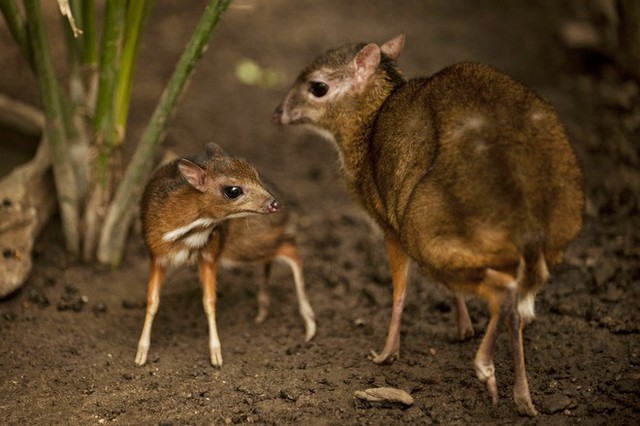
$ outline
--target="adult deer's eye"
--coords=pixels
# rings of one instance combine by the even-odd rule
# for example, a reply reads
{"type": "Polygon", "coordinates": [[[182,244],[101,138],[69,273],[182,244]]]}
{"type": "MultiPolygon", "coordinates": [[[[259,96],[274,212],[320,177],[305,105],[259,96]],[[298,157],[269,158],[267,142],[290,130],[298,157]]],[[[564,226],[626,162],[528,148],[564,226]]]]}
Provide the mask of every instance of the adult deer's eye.
{"type": "Polygon", "coordinates": [[[230,199],[235,199],[239,197],[243,194],[243,191],[241,187],[237,186],[226,186],[223,191],[225,196],[230,199]]]}
{"type": "Polygon", "coordinates": [[[326,83],[313,81],[311,82],[310,83],[309,90],[312,95],[319,98],[322,97],[328,93],[329,87],[326,83]]]}

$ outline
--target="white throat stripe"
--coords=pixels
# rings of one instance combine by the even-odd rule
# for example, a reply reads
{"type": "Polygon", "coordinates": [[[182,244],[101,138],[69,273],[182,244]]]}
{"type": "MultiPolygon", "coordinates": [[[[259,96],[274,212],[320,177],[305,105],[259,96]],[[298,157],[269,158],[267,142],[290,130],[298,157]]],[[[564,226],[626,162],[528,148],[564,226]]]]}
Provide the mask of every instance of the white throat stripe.
{"type": "Polygon", "coordinates": [[[169,242],[175,241],[194,229],[202,227],[208,227],[212,225],[217,221],[211,218],[199,218],[188,224],[168,232],[163,235],[163,240],[169,242]]]}

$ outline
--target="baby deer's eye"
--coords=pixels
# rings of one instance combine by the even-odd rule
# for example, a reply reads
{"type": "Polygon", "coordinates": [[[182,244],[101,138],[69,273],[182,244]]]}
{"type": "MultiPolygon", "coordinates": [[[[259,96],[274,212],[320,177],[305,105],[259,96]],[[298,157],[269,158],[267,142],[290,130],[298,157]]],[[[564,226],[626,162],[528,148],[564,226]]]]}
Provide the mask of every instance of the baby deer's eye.
{"type": "Polygon", "coordinates": [[[318,98],[322,97],[328,93],[329,87],[326,83],[322,82],[311,81],[309,85],[309,92],[314,96],[318,98]]]}
{"type": "Polygon", "coordinates": [[[223,189],[224,194],[227,198],[231,199],[235,199],[239,197],[243,194],[243,191],[241,187],[237,186],[228,186],[223,189]]]}

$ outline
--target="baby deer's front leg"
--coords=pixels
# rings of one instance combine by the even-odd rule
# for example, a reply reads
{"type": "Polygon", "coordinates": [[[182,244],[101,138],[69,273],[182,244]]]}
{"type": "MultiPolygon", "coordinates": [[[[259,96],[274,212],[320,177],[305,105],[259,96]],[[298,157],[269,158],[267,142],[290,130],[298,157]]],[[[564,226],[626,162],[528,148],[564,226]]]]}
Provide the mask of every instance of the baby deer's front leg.
{"type": "Polygon", "coordinates": [[[209,260],[202,259],[199,264],[200,278],[203,290],[203,303],[205,312],[207,316],[209,328],[209,337],[210,359],[212,365],[218,367],[222,366],[221,345],[218,335],[215,316],[216,294],[216,285],[217,261],[210,258],[209,260]]]}
{"type": "Polygon", "coordinates": [[[148,294],[145,320],[139,342],[135,362],[139,366],[143,366],[146,362],[150,345],[151,332],[153,321],[158,309],[160,298],[160,292],[164,275],[165,269],[157,263],[156,259],[152,257],[151,264],[151,268],[150,277],[148,285],[148,294]]]}

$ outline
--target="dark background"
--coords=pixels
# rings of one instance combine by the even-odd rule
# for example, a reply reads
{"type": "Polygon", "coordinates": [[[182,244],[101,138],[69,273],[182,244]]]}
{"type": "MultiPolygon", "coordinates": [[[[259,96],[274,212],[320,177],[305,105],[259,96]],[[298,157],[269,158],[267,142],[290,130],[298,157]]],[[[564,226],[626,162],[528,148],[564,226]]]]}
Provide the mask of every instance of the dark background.
{"type": "MultiPolygon", "coordinates": [[[[22,290],[0,303],[0,416],[5,424],[213,424],[236,423],[381,424],[418,423],[635,424],[640,415],[639,281],[640,277],[639,154],[640,113],[638,83],[621,63],[614,45],[580,45],[573,36],[562,37],[571,21],[586,22],[599,32],[606,23],[591,1],[384,1],[236,0],[221,21],[168,129],[165,147],[182,156],[199,151],[210,139],[246,158],[277,184],[298,216],[298,233],[304,259],[308,293],[318,319],[318,335],[306,345],[288,268],[276,267],[273,279],[271,313],[265,324],[254,326],[257,268],[228,269],[219,275],[218,325],[225,363],[220,371],[209,366],[206,325],[196,270],[183,268],[169,275],[154,328],[149,364],[139,369],[132,363],[143,321],[149,261],[137,228],[131,236],[122,268],[114,273],[102,267],[73,263],[66,255],[56,215],[36,245],[34,270],[22,290]],[[406,48],[398,61],[406,76],[428,75],[453,62],[472,60],[491,64],[532,87],[555,105],[584,168],[587,198],[585,229],[568,251],[566,263],[556,271],[537,299],[538,319],[525,330],[525,351],[532,398],[541,415],[534,419],[519,417],[511,398],[511,356],[506,336],[499,336],[496,352],[497,377],[501,401],[494,409],[471,363],[489,315],[484,304],[471,300],[470,311],[478,338],[457,343],[453,309],[448,291],[414,272],[403,322],[401,359],[391,366],[375,366],[368,357],[371,350],[382,350],[391,308],[390,276],[380,235],[347,196],[337,165],[337,156],[330,144],[299,128],[279,128],[270,122],[272,112],[302,68],[321,51],[350,41],[385,41],[402,32],[407,35],[406,48]],[[417,402],[410,409],[355,401],[354,391],[379,386],[399,387],[411,393],[417,402]],[[236,65],[246,57],[280,74],[280,83],[270,87],[242,84],[235,75],[236,65]]],[[[130,154],[206,2],[157,1],[143,40],[135,82],[125,159],[130,154]]],[[[0,25],[0,92],[38,106],[37,85],[4,25],[0,25]]],[[[35,143],[2,128],[0,150],[2,174],[35,151],[35,143]]],[[[50,3],[46,9],[57,68],[62,76],[65,67],[56,8],[50,3]]]]}

